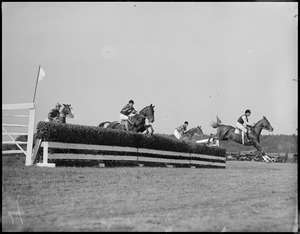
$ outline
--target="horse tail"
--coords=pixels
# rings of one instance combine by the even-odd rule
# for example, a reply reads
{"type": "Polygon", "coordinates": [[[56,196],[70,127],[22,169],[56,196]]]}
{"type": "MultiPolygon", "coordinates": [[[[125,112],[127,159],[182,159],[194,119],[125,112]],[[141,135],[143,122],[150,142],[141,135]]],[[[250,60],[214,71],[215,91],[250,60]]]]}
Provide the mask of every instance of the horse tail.
{"type": "Polygon", "coordinates": [[[211,127],[216,128],[220,126],[222,122],[221,121],[218,116],[216,116],[217,120],[215,123],[214,120],[211,124],[210,123],[211,127]]]}
{"type": "Polygon", "coordinates": [[[217,122],[212,122],[210,125],[211,127],[216,128],[220,126],[221,125],[217,122]]]}
{"type": "Polygon", "coordinates": [[[104,127],[105,124],[110,123],[112,123],[110,121],[106,121],[101,123],[100,122],[99,127],[104,127]]]}

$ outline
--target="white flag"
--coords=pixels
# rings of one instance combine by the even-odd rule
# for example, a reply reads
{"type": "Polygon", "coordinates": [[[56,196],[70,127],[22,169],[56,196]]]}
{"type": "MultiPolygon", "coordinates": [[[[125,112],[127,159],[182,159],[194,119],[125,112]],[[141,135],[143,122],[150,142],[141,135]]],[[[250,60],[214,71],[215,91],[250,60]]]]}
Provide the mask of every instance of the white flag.
{"type": "Polygon", "coordinates": [[[41,81],[46,74],[45,73],[45,72],[41,66],[40,68],[38,81],[41,81]]]}

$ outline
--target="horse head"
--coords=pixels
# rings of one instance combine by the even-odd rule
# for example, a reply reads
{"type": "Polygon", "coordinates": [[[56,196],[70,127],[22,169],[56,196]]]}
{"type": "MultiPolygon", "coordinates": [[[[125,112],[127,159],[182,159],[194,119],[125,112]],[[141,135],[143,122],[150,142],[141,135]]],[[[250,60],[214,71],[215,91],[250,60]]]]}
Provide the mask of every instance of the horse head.
{"type": "Polygon", "coordinates": [[[151,105],[146,107],[140,111],[140,114],[147,118],[149,122],[149,123],[153,123],[154,121],[154,108],[155,106],[151,104],[151,105]]]}
{"type": "Polygon", "coordinates": [[[273,128],[270,123],[264,115],[263,117],[263,122],[262,120],[263,124],[264,125],[262,125],[264,129],[268,130],[269,132],[273,132],[274,129],[273,128]]]}
{"type": "Polygon", "coordinates": [[[71,104],[63,104],[63,109],[61,111],[62,116],[65,117],[74,118],[73,109],[71,106],[71,104]]]}
{"type": "Polygon", "coordinates": [[[204,137],[204,134],[201,128],[201,126],[197,126],[197,131],[194,133],[201,137],[204,137]]]}
{"type": "Polygon", "coordinates": [[[274,129],[273,128],[270,123],[264,115],[263,118],[263,119],[256,123],[254,127],[257,126],[261,127],[261,128],[270,131],[268,132],[273,132],[274,129]]]}

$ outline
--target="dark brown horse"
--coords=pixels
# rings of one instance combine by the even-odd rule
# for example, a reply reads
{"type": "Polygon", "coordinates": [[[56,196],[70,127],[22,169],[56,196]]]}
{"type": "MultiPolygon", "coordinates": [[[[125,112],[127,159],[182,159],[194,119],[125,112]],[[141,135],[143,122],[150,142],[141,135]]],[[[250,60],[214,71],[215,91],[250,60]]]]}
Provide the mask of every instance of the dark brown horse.
{"type": "MultiPolygon", "coordinates": [[[[59,117],[53,120],[53,122],[60,123],[66,123],[66,117],[70,118],[74,118],[73,109],[71,106],[71,104],[63,104],[63,108],[60,111],[59,117]]],[[[48,118],[44,121],[49,122],[50,120],[48,118]]]]}
{"type": "MultiPolygon", "coordinates": [[[[60,114],[58,118],[54,120],[53,121],[53,122],[58,123],[66,124],[66,117],[70,118],[74,118],[73,109],[71,106],[71,104],[63,104],[63,108],[60,110],[60,114]]],[[[36,134],[38,133],[34,133],[33,138],[33,148],[35,144],[35,143],[37,139],[36,134]]],[[[45,122],[49,122],[49,121],[48,117],[45,121],[45,122]]]]}
{"type": "MultiPolygon", "coordinates": [[[[260,136],[262,129],[268,130],[269,132],[273,132],[273,128],[265,116],[264,118],[262,119],[255,124],[250,130],[249,135],[250,140],[251,138],[251,142],[245,142],[246,147],[247,146],[254,146],[262,155],[265,161],[266,156],[268,159],[268,157],[262,149],[260,145],[260,136]]],[[[235,133],[235,128],[229,125],[223,125],[217,116],[217,122],[214,122],[210,125],[214,128],[217,128],[217,133],[212,137],[220,141],[224,141],[229,139],[234,141],[240,144],[242,144],[242,135],[240,134],[235,133]]],[[[211,136],[208,141],[209,142],[211,138],[211,136]]]]}
{"type": "Polygon", "coordinates": [[[63,104],[63,107],[61,111],[60,110],[60,115],[58,119],[59,119],[58,123],[66,123],[66,117],[70,118],[74,118],[73,110],[71,106],[71,104],[63,104]]]}
{"type": "MultiPolygon", "coordinates": [[[[66,124],[66,117],[70,118],[74,118],[73,109],[71,106],[71,104],[63,104],[63,108],[60,110],[60,114],[58,118],[54,120],[53,121],[53,122],[61,124],[66,124]]],[[[41,142],[40,140],[42,139],[37,138],[37,133],[35,132],[33,136],[33,151],[37,141],[38,143],[37,148],[40,147],[41,142]]],[[[49,122],[49,121],[48,117],[45,122],[49,122]]],[[[38,160],[38,157],[36,157],[35,162],[38,160]]],[[[53,149],[49,149],[50,152],[53,149]]]]}
{"type": "MultiPolygon", "coordinates": [[[[155,106],[151,104],[151,105],[144,108],[137,114],[129,118],[130,121],[128,127],[129,131],[139,132],[148,134],[149,132],[149,128],[151,129],[150,134],[153,134],[154,130],[151,124],[146,125],[145,120],[148,119],[149,123],[154,123],[154,108],[155,106]]],[[[99,124],[99,127],[102,127],[126,131],[126,129],[125,124],[118,122],[120,121],[116,121],[110,122],[111,121],[106,121],[99,124]]]]}
{"type": "Polygon", "coordinates": [[[203,137],[204,135],[203,130],[202,132],[201,126],[197,126],[197,127],[192,128],[187,131],[187,132],[183,134],[183,138],[181,139],[186,140],[192,140],[192,137],[195,135],[199,135],[197,136],[203,137]]]}

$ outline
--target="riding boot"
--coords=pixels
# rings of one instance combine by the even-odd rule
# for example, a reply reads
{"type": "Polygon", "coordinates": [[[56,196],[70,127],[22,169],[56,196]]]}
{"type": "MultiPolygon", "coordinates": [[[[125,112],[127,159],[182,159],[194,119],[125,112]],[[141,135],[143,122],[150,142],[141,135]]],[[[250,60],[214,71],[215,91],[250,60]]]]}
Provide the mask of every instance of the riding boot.
{"type": "Polygon", "coordinates": [[[251,138],[249,136],[247,131],[246,135],[246,139],[248,143],[252,142],[251,138]]]}
{"type": "Polygon", "coordinates": [[[126,121],[125,122],[125,127],[128,132],[129,130],[128,123],[130,122],[126,121]]]}
{"type": "Polygon", "coordinates": [[[242,143],[244,146],[245,142],[245,133],[246,132],[242,131],[242,143]]]}

